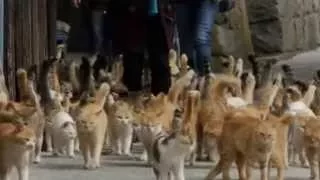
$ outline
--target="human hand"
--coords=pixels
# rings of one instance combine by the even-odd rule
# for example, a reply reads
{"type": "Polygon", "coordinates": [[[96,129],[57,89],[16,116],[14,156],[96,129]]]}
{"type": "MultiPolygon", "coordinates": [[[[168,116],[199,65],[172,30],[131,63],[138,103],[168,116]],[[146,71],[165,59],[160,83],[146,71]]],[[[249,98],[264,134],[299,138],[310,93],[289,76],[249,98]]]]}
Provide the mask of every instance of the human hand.
{"type": "Polygon", "coordinates": [[[81,2],[81,0],[72,0],[73,4],[76,8],[79,8],[79,6],[81,2]]]}

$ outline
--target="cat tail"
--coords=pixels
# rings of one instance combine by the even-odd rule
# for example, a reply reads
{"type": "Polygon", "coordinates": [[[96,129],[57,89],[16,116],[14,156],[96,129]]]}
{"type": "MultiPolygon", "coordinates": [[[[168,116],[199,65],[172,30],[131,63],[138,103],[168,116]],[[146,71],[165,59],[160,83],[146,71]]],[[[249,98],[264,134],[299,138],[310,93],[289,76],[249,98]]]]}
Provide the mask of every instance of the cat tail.
{"type": "Polygon", "coordinates": [[[294,81],[294,77],[293,72],[291,66],[287,64],[283,64],[281,67],[282,70],[284,74],[285,79],[285,83],[286,85],[290,85],[290,84],[294,83],[295,79],[294,81]]]}
{"type": "Polygon", "coordinates": [[[178,79],[175,82],[170,88],[168,94],[168,100],[174,104],[177,105],[178,103],[178,99],[181,94],[185,88],[191,84],[191,83],[195,78],[195,73],[191,68],[188,72],[178,79]]]}
{"type": "Polygon", "coordinates": [[[180,73],[184,74],[187,73],[188,69],[189,69],[188,62],[188,58],[186,54],[182,54],[180,58],[180,73]]]}
{"type": "Polygon", "coordinates": [[[27,73],[25,69],[19,68],[17,71],[17,81],[19,93],[21,101],[26,101],[30,99],[30,98],[29,94],[30,95],[28,87],[28,77],[27,73]]]}
{"type": "Polygon", "coordinates": [[[227,75],[234,75],[234,70],[236,63],[236,62],[233,56],[229,56],[228,58],[223,58],[222,63],[222,72],[227,75]]]}
{"type": "Polygon", "coordinates": [[[99,88],[95,95],[95,103],[102,109],[103,109],[106,102],[108,96],[110,92],[110,87],[108,83],[102,83],[99,88]]]}
{"type": "Polygon", "coordinates": [[[308,89],[303,98],[303,102],[305,103],[307,107],[310,107],[311,104],[314,99],[315,95],[315,92],[317,88],[314,84],[313,81],[311,84],[310,82],[308,89]]]}
{"type": "Polygon", "coordinates": [[[77,72],[78,71],[75,61],[72,61],[69,68],[69,75],[72,86],[72,88],[74,92],[74,94],[80,94],[80,84],[77,72]]]}
{"type": "Polygon", "coordinates": [[[215,79],[213,83],[211,92],[210,92],[214,99],[220,99],[225,96],[225,93],[226,89],[229,89],[233,95],[238,97],[241,96],[242,92],[241,91],[241,83],[240,79],[236,78],[232,76],[226,75],[222,75],[215,79]]]}
{"type": "Polygon", "coordinates": [[[50,94],[49,77],[49,71],[53,64],[53,63],[57,61],[57,59],[55,58],[51,58],[47,60],[45,60],[43,61],[42,66],[40,70],[39,85],[39,90],[41,98],[41,104],[45,106],[46,111],[52,109],[52,106],[54,106],[54,102],[50,94]]]}
{"type": "Polygon", "coordinates": [[[243,73],[243,63],[244,63],[242,58],[241,58],[237,59],[237,60],[235,64],[234,74],[233,72],[233,74],[238,78],[240,78],[243,73]]]}
{"type": "Polygon", "coordinates": [[[169,64],[171,75],[172,76],[178,75],[180,71],[177,65],[177,54],[175,50],[171,49],[169,51],[169,64]]]}
{"type": "Polygon", "coordinates": [[[117,60],[114,64],[113,69],[113,74],[115,79],[115,83],[121,83],[124,71],[123,62],[123,55],[119,55],[117,60]]]}
{"type": "Polygon", "coordinates": [[[186,99],[185,108],[182,125],[182,133],[185,134],[191,134],[196,133],[192,131],[196,131],[196,123],[200,106],[200,92],[195,90],[191,90],[189,91],[188,91],[186,99]]]}
{"type": "Polygon", "coordinates": [[[60,93],[61,91],[60,83],[59,79],[58,70],[58,63],[56,62],[58,62],[57,60],[54,64],[53,62],[52,69],[52,78],[49,80],[51,80],[50,84],[52,85],[51,88],[52,86],[52,90],[57,91],[55,92],[60,93]]]}

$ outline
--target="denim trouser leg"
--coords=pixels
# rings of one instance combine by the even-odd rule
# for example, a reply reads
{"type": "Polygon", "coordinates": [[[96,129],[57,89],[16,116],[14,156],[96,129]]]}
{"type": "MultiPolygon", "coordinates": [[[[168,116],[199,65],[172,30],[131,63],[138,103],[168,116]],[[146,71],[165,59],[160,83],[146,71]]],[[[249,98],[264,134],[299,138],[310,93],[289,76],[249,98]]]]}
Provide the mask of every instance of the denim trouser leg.
{"type": "Polygon", "coordinates": [[[104,11],[102,10],[93,10],[92,13],[92,19],[93,33],[93,40],[94,46],[93,53],[96,53],[103,54],[103,41],[104,37],[103,32],[103,25],[104,11]]]}
{"type": "Polygon", "coordinates": [[[207,68],[206,65],[209,65],[211,59],[212,49],[212,32],[214,24],[214,20],[218,11],[218,5],[210,0],[200,0],[197,9],[197,15],[194,40],[195,42],[195,46],[197,63],[199,74],[201,75],[205,74],[207,68]]]}
{"type": "Polygon", "coordinates": [[[197,73],[197,67],[195,62],[194,53],[194,32],[195,28],[194,28],[196,17],[195,18],[196,13],[195,6],[194,8],[194,3],[190,2],[185,3],[177,4],[176,11],[176,18],[177,24],[180,43],[180,49],[181,53],[185,53],[188,56],[189,60],[189,64],[197,73]]]}

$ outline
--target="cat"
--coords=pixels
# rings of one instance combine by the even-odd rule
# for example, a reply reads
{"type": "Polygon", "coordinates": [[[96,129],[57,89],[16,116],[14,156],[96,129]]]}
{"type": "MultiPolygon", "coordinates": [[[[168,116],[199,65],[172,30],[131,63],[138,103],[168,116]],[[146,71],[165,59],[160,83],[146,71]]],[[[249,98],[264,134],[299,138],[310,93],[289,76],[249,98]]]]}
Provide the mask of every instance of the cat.
{"type": "Polygon", "coordinates": [[[161,134],[155,137],[152,154],[154,160],[152,165],[154,173],[157,179],[158,180],[170,179],[172,177],[176,180],[184,180],[184,160],[187,154],[191,152],[196,140],[196,126],[197,116],[199,108],[200,95],[199,91],[188,91],[184,114],[183,119],[181,131],[167,134],[161,134]]]}
{"type": "Polygon", "coordinates": [[[43,136],[45,123],[44,120],[44,115],[40,103],[40,99],[39,95],[35,92],[34,85],[34,80],[29,80],[28,78],[29,74],[23,69],[21,68],[17,70],[17,80],[20,98],[20,102],[14,102],[12,101],[7,103],[6,108],[7,111],[10,111],[22,117],[26,123],[28,127],[33,129],[36,135],[36,143],[35,150],[33,156],[33,162],[38,164],[41,160],[41,150],[43,142],[43,136]]]}
{"type": "MultiPolygon", "coordinates": [[[[50,153],[52,150],[52,155],[57,156],[62,152],[63,152],[66,147],[68,147],[67,155],[71,158],[74,158],[74,145],[77,134],[75,123],[73,119],[68,112],[65,112],[61,104],[60,99],[50,97],[49,78],[48,79],[49,74],[49,69],[56,63],[57,59],[50,59],[44,61],[40,73],[40,78],[41,78],[40,82],[42,87],[40,93],[42,93],[41,97],[44,98],[42,103],[44,104],[46,119],[47,120],[46,125],[46,138],[47,148],[50,153]],[[54,144],[52,149],[52,139],[54,144]]],[[[56,82],[58,77],[57,75],[51,74],[53,78],[52,81],[56,82]]],[[[60,90],[60,84],[59,86],[59,92],[60,90]]]]}
{"type": "Polygon", "coordinates": [[[100,167],[100,159],[105,137],[108,124],[108,118],[104,108],[107,96],[109,95],[110,90],[110,86],[106,83],[102,83],[97,91],[93,100],[89,102],[85,99],[81,99],[83,100],[73,109],[73,115],[76,120],[76,124],[79,138],[80,148],[84,158],[84,169],[95,169],[100,167]]]}
{"type": "MultiPolygon", "coordinates": [[[[131,156],[130,147],[131,147],[133,131],[133,119],[132,108],[129,104],[122,100],[119,100],[115,102],[114,100],[109,100],[109,102],[111,102],[108,106],[108,114],[109,126],[108,124],[109,130],[109,136],[113,149],[113,150],[117,155],[121,155],[123,154],[129,156],[131,156]]],[[[112,98],[112,95],[109,96],[112,98]]]]}
{"type": "Polygon", "coordinates": [[[30,160],[29,159],[33,150],[34,150],[36,140],[36,136],[34,132],[31,128],[26,127],[22,125],[17,125],[10,123],[0,123],[0,180],[10,180],[10,178],[13,168],[16,167],[18,171],[18,180],[29,180],[29,164],[30,160]]]}
{"type": "Polygon", "coordinates": [[[221,137],[219,141],[219,149],[220,159],[217,166],[211,170],[205,179],[208,180],[213,180],[216,176],[222,172],[222,176],[224,180],[230,180],[229,172],[232,164],[235,160],[239,173],[239,179],[247,179],[250,174],[246,172],[246,167],[254,162],[258,162],[260,167],[261,179],[265,180],[268,179],[267,175],[268,167],[271,156],[276,140],[276,130],[274,122],[266,120],[264,111],[243,108],[245,109],[238,109],[231,112],[225,116],[221,137]]]}
{"type": "Polygon", "coordinates": [[[311,117],[304,125],[300,127],[300,129],[303,133],[303,142],[304,147],[306,150],[306,155],[308,159],[310,166],[310,179],[317,180],[319,180],[319,166],[320,158],[319,160],[320,144],[320,122],[319,117],[315,118],[316,117],[311,117]]]}

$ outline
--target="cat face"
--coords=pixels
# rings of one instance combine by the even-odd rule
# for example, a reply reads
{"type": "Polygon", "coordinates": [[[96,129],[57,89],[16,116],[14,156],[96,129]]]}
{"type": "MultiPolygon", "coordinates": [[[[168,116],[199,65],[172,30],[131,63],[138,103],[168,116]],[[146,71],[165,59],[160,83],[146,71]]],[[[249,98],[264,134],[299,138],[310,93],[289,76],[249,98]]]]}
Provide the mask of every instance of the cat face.
{"type": "Polygon", "coordinates": [[[261,121],[255,128],[253,138],[253,142],[257,145],[258,149],[258,151],[271,151],[276,139],[276,130],[273,125],[272,123],[265,121],[261,121]]]}
{"type": "Polygon", "coordinates": [[[77,137],[77,133],[75,125],[75,123],[71,122],[67,122],[63,123],[61,127],[60,127],[63,133],[66,137],[66,138],[71,139],[73,139],[77,137]]]}
{"type": "Polygon", "coordinates": [[[95,130],[95,129],[98,125],[99,120],[104,112],[104,110],[94,104],[89,104],[84,107],[78,108],[75,116],[76,124],[79,131],[91,132],[95,130]]]}
{"type": "Polygon", "coordinates": [[[10,123],[1,123],[0,125],[1,135],[0,133],[1,140],[5,140],[3,141],[5,142],[19,146],[19,148],[28,150],[32,150],[34,148],[36,140],[36,137],[34,132],[32,129],[22,125],[17,125],[10,123]]]}
{"type": "Polygon", "coordinates": [[[72,91],[72,87],[71,83],[67,82],[62,82],[61,87],[61,91],[64,96],[65,97],[71,99],[73,95],[72,91]]]}
{"type": "Polygon", "coordinates": [[[127,103],[122,101],[118,101],[117,103],[116,101],[114,108],[115,112],[114,113],[114,117],[118,123],[119,122],[122,125],[128,125],[132,124],[133,120],[133,113],[131,108],[127,103]]]}

